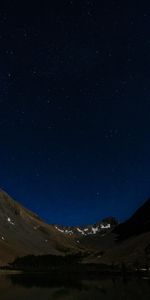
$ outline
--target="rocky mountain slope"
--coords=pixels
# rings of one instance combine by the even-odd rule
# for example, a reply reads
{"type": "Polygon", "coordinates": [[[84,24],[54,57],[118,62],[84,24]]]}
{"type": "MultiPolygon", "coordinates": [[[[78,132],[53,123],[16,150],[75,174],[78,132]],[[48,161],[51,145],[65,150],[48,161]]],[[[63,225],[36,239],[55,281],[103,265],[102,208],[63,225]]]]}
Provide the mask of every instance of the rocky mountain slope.
{"type": "Polygon", "coordinates": [[[97,259],[96,257],[97,262],[112,263],[124,263],[128,265],[143,266],[150,265],[150,199],[148,199],[127,221],[123,223],[118,225],[111,233],[111,235],[114,235],[114,241],[111,248],[108,247],[101,257],[101,258],[97,259]]]}
{"type": "Polygon", "coordinates": [[[69,236],[65,236],[56,229],[53,225],[49,225],[43,222],[37,215],[26,209],[19,204],[10,197],[2,190],[0,190],[0,265],[5,264],[9,261],[11,261],[18,256],[21,256],[29,254],[54,254],[63,255],[68,252],[73,252],[79,251],[76,244],[69,236]]]}

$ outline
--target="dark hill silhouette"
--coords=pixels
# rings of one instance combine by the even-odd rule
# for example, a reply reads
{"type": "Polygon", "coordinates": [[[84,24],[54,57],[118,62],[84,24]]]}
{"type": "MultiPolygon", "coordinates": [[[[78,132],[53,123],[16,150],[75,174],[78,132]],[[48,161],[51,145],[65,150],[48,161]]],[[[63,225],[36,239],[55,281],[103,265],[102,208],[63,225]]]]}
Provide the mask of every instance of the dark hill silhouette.
{"type": "Polygon", "coordinates": [[[119,239],[123,239],[128,238],[132,236],[138,235],[150,231],[150,197],[132,216],[131,218],[130,218],[125,222],[117,226],[114,231],[115,233],[119,234],[119,239]]]}

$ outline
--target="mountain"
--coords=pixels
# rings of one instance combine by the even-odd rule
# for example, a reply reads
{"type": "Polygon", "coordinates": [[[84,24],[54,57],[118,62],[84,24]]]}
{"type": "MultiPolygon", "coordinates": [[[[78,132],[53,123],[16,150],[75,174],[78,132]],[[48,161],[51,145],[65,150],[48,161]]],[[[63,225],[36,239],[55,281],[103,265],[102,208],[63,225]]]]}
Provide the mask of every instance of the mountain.
{"type": "Polygon", "coordinates": [[[65,236],[69,235],[72,240],[84,251],[88,251],[88,252],[93,254],[99,256],[99,252],[101,252],[107,249],[112,246],[115,242],[114,234],[112,234],[113,230],[115,229],[118,224],[117,220],[113,217],[108,217],[94,224],[82,226],[67,226],[55,225],[55,228],[65,236]]]}
{"type": "Polygon", "coordinates": [[[148,199],[127,221],[121,224],[116,228],[115,228],[114,232],[119,235],[119,239],[123,239],[138,235],[150,231],[150,199],[148,199]]]}
{"type": "Polygon", "coordinates": [[[0,265],[6,264],[21,256],[25,256],[30,254],[39,255],[51,254],[56,255],[60,255],[71,254],[79,252],[85,252],[89,251],[93,253],[99,249],[99,240],[105,247],[105,236],[109,235],[116,226],[118,221],[111,217],[98,222],[93,225],[70,227],[58,225],[48,225],[35,214],[25,208],[13,199],[4,191],[0,189],[0,265]]]}
{"type": "Polygon", "coordinates": [[[111,248],[108,247],[103,254],[102,258],[95,259],[95,261],[101,263],[101,262],[110,264],[113,263],[125,263],[126,265],[139,266],[137,265],[144,266],[150,265],[150,199],[148,199],[127,221],[115,227],[115,228],[111,233],[114,237],[114,241],[111,248]]]}
{"type": "Polygon", "coordinates": [[[102,235],[113,230],[116,226],[118,223],[116,219],[112,217],[110,217],[91,225],[79,226],[69,226],[55,225],[55,229],[56,229],[60,232],[66,235],[74,236],[78,237],[83,236],[94,235],[98,234],[102,234],[102,235]]]}
{"type": "Polygon", "coordinates": [[[45,223],[35,214],[25,208],[11,198],[7,193],[0,189],[0,265],[5,264],[10,261],[14,260],[15,257],[31,254],[39,255],[40,254],[48,254],[63,255],[66,253],[75,252],[79,251],[76,244],[69,236],[65,236],[56,229],[53,225],[49,225],[45,223]]]}
{"type": "Polygon", "coordinates": [[[7,193],[0,189],[0,265],[5,265],[19,257],[30,255],[47,255],[47,254],[63,256],[67,254],[76,254],[80,252],[84,255],[84,262],[112,264],[120,264],[124,263],[128,265],[137,265],[137,263],[141,265],[150,264],[150,199],[141,207],[125,222],[118,225],[118,224],[115,218],[111,217],[105,219],[92,225],[80,226],[71,226],[51,225],[47,224],[35,214],[25,208],[10,197],[7,193]]]}

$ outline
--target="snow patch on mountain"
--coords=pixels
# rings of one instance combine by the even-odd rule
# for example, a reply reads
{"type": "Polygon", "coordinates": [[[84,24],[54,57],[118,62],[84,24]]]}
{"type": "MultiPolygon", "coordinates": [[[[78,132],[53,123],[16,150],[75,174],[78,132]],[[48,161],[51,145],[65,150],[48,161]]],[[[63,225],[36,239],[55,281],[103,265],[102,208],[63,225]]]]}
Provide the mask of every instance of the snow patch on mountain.
{"type": "Polygon", "coordinates": [[[71,226],[70,227],[64,226],[55,226],[55,229],[62,233],[70,235],[79,235],[83,236],[92,235],[97,235],[95,234],[100,233],[103,235],[108,232],[116,226],[116,222],[114,218],[108,218],[100,222],[93,225],[79,227],[71,226]]]}
{"type": "Polygon", "coordinates": [[[101,224],[101,229],[107,229],[111,228],[111,224],[105,224],[107,225],[101,224]]]}
{"type": "Polygon", "coordinates": [[[15,225],[14,220],[13,222],[9,216],[7,219],[8,223],[12,224],[10,225],[15,225]]]}
{"type": "Polygon", "coordinates": [[[84,230],[81,230],[81,229],[77,227],[77,231],[83,235],[85,235],[85,234],[84,230]]]}
{"type": "Polygon", "coordinates": [[[56,229],[60,232],[71,235],[73,234],[73,231],[68,229],[61,229],[57,226],[55,226],[55,230],[56,229]]]}
{"type": "Polygon", "coordinates": [[[99,227],[92,227],[92,233],[95,234],[98,232],[99,232],[99,227]]]}

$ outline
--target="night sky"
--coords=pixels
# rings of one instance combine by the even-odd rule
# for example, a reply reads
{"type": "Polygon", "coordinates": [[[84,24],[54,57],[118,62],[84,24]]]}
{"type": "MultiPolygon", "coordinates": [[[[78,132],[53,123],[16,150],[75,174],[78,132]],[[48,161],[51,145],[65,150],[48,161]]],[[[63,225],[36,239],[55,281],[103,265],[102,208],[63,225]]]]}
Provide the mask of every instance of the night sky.
{"type": "Polygon", "coordinates": [[[49,223],[76,224],[92,223],[111,215],[115,216],[121,221],[129,217],[134,210],[150,196],[149,172],[150,168],[150,6],[149,1],[96,1],[57,0],[53,1],[6,1],[0,1],[0,186],[28,208],[36,212],[49,223]]]}

